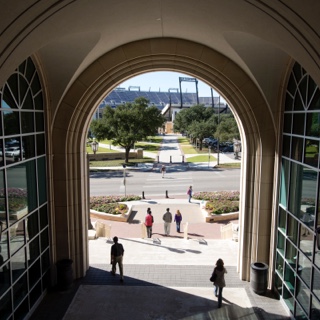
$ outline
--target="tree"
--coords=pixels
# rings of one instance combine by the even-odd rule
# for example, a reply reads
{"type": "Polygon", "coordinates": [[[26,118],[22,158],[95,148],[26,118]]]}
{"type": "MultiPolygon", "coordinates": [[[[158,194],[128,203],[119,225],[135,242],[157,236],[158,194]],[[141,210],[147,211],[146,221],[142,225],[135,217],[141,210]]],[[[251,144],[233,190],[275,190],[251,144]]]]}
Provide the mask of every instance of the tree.
{"type": "Polygon", "coordinates": [[[187,109],[184,109],[177,114],[175,119],[174,122],[174,131],[179,132],[189,132],[189,126],[195,121],[199,121],[208,120],[214,113],[213,109],[204,107],[204,105],[195,105],[187,109]]]}
{"type": "Polygon", "coordinates": [[[91,131],[98,141],[105,139],[113,140],[113,145],[119,145],[125,149],[125,162],[129,163],[129,152],[136,142],[147,138],[147,136],[154,135],[158,128],[163,126],[165,122],[165,119],[158,108],[154,106],[149,106],[149,100],[143,97],[135,99],[134,103],[127,103],[113,108],[109,106],[106,107],[103,113],[102,119],[93,120],[90,129],[91,131]]]}
{"type": "Polygon", "coordinates": [[[188,131],[192,136],[194,138],[199,140],[200,144],[199,149],[202,150],[203,139],[206,137],[211,136],[214,131],[215,133],[216,126],[214,121],[210,120],[211,118],[209,120],[205,121],[204,120],[200,121],[193,121],[191,125],[189,127],[188,131]]]}
{"type": "Polygon", "coordinates": [[[233,139],[241,140],[240,139],[240,135],[237,124],[232,114],[223,114],[225,115],[220,115],[220,122],[214,135],[215,138],[219,139],[220,142],[233,141],[233,139]]]}

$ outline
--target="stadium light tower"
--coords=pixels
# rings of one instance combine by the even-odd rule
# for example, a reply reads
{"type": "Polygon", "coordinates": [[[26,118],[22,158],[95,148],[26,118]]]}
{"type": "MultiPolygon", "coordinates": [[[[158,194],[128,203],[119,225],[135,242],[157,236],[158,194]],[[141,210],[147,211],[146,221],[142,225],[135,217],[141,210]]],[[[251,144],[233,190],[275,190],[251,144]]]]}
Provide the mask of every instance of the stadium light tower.
{"type": "Polygon", "coordinates": [[[183,77],[179,77],[180,94],[180,98],[181,104],[180,108],[184,107],[183,106],[182,92],[181,87],[181,82],[195,82],[196,86],[196,91],[197,103],[199,106],[199,102],[198,87],[198,80],[195,78],[189,78],[183,77]]]}

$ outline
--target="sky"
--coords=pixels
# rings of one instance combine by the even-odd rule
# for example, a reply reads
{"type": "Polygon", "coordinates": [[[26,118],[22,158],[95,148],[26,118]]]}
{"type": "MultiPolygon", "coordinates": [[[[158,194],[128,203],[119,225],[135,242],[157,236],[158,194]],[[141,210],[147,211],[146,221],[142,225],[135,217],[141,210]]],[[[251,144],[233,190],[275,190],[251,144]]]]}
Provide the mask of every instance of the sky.
{"type": "MultiPolygon", "coordinates": [[[[180,90],[179,77],[192,78],[191,76],[185,74],[174,72],[160,71],[143,74],[132,78],[119,85],[119,86],[127,89],[131,86],[140,87],[140,91],[159,91],[159,89],[163,92],[167,91],[171,88],[180,90]]],[[[209,86],[202,81],[198,80],[198,87],[199,97],[211,97],[211,90],[209,86]]],[[[181,88],[182,92],[196,92],[196,86],[195,82],[181,81],[181,88]]],[[[216,97],[220,95],[213,89],[213,96],[216,97]]],[[[132,90],[136,90],[133,87],[132,90]]],[[[222,97],[220,101],[223,101],[222,97]]]]}

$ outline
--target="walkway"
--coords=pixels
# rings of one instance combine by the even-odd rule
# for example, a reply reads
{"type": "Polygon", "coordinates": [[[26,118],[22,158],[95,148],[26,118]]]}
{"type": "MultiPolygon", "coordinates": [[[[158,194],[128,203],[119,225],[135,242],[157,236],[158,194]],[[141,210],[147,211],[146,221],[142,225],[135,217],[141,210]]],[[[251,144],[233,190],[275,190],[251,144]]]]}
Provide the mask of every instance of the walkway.
{"type": "MultiPolygon", "coordinates": [[[[112,276],[110,272],[110,249],[113,242],[108,237],[89,241],[89,255],[90,267],[85,278],[76,281],[69,290],[61,292],[54,290],[47,295],[31,319],[64,320],[110,319],[115,320],[173,320],[177,319],[192,320],[234,319],[261,320],[281,320],[290,319],[280,301],[275,299],[269,291],[266,296],[259,296],[253,292],[248,282],[240,280],[237,270],[237,262],[238,242],[230,240],[222,240],[220,234],[220,224],[205,223],[200,209],[201,201],[194,201],[190,204],[184,199],[157,199],[137,201],[133,207],[133,216],[128,223],[111,222],[111,237],[117,235],[125,248],[124,261],[125,282],[121,284],[118,275],[112,276]],[[228,271],[226,278],[227,287],[223,291],[223,308],[217,309],[217,300],[213,294],[213,287],[209,280],[215,262],[218,258],[222,258],[228,271]],[[183,222],[188,222],[188,237],[176,232],[172,223],[170,237],[163,236],[162,214],[168,206],[173,214],[178,207],[182,211],[183,222]],[[152,239],[141,239],[141,223],[144,219],[147,207],[151,207],[155,220],[152,239]]],[[[179,152],[176,142],[171,141],[166,143],[159,156],[166,162],[171,154],[179,152]]],[[[169,135],[164,138],[170,140],[169,135]]]]}

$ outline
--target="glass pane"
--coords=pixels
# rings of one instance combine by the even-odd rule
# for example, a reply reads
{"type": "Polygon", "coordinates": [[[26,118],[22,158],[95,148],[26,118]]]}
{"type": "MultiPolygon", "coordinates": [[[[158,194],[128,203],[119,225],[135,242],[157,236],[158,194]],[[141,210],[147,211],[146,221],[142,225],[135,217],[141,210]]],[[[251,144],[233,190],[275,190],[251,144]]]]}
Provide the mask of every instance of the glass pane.
{"type": "Polygon", "coordinates": [[[282,281],[280,277],[279,278],[278,274],[275,274],[275,286],[279,294],[282,295],[282,281]]]}
{"type": "Polygon", "coordinates": [[[0,170],[0,230],[1,232],[6,229],[8,225],[7,218],[6,201],[6,197],[4,185],[4,174],[3,170],[0,170]]]}
{"type": "Polygon", "coordinates": [[[294,97],[294,111],[304,111],[304,106],[305,100],[303,100],[302,96],[301,98],[300,92],[295,91],[297,92],[296,93],[294,97]]]}
{"type": "Polygon", "coordinates": [[[287,133],[291,133],[292,121],[292,113],[284,113],[284,119],[283,128],[283,132],[287,133]]]}
{"type": "Polygon", "coordinates": [[[30,265],[31,264],[39,257],[40,253],[39,238],[37,237],[32,241],[31,241],[27,247],[28,264],[30,265]]]}
{"type": "Polygon", "coordinates": [[[3,95],[2,108],[8,109],[8,112],[12,111],[10,110],[18,109],[17,97],[19,96],[17,93],[17,84],[18,82],[15,83],[14,78],[17,81],[17,75],[12,75],[8,80],[8,84],[6,85],[5,86],[3,90],[3,95]],[[9,83],[9,87],[8,85],[9,83]],[[10,86],[10,90],[9,88],[10,86]]]}
{"type": "Polygon", "coordinates": [[[298,264],[299,262],[298,273],[300,277],[301,277],[308,287],[310,287],[311,282],[311,278],[312,266],[311,262],[304,254],[300,253],[299,255],[299,259],[298,264]]]}
{"type": "MultiPolygon", "coordinates": [[[[285,264],[285,268],[284,279],[286,285],[290,291],[292,295],[294,294],[295,280],[295,272],[289,266],[286,262],[285,264]]],[[[296,265],[294,264],[290,264],[294,266],[296,265]]]]}
{"type": "Polygon", "coordinates": [[[40,228],[41,230],[45,228],[46,226],[47,228],[48,222],[48,218],[47,207],[46,205],[42,207],[41,206],[39,213],[40,211],[40,228]]]}
{"type": "Polygon", "coordinates": [[[28,212],[28,200],[27,185],[26,172],[25,165],[21,164],[11,168],[7,169],[8,191],[8,198],[9,216],[12,223],[17,220],[23,218],[28,212]]]}
{"type": "Polygon", "coordinates": [[[41,236],[41,250],[42,252],[48,248],[49,244],[49,240],[48,229],[46,229],[42,231],[41,236]]]}
{"type": "Polygon", "coordinates": [[[297,161],[302,162],[303,148],[303,140],[302,138],[292,137],[291,154],[291,158],[297,161]]]}
{"type": "MultiPolygon", "coordinates": [[[[319,320],[320,318],[320,304],[318,300],[313,295],[312,299],[311,312],[311,318],[309,319],[314,320],[319,320]]],[[[319,298],[319,295],[318,296],[319,298]]]]}
{"type": "Polygon", "coordinates": [[[277,252],[276,261],[276,270],[283,279],[284,262],[284,260],[282,256],[277,252]]]}
{"type": "Polygon", "coordinates": [[[315,295],[320,298],[320,272],[315,268],[313,268],[313,287],[312,285],[313,290],[312,290],[315,295]]]}
{"type": "Polygon", "coordinates": [[[280,188],[280,201],[281,205],[285,208],[287,208],[287,201],[289,185],[290,167],[290,163],[288,160],[284,160],[283,158],[282,163],[281,169],[280,188]]]}
{"type": "Polygon", "coordinates": [[[279,227],[284,233],[286,229],[286,217],[287,215],[285,210],[281,207],[279,207],[279,227]]]}
{"type": "Polygon", "coordinates": [[[286,250],[285,257],[287,261],[291,266],[296,263],[297,255],[297,250],[296,248],[290,241],[286,240],[286,250]]]}
{"type": "Polygon", "coordinates": [[[39,230],[38,215],[38,211],[35,211],[34,213],[30,215],[27,219],[27,240],[29,240],[33,238],[38,234],[39,230]]]}
{"type": "Polygon", "coordinates": [[[24,276],[20,278],[14,286],[13,289],[13,297],[14,307],[16,308],[18,305],[24,298],[27,294],[27,280],[26,273],[24,276]]]}
{"type": "MultiPolygon", "coordinates": [[[[11,292],[10,290],[7,294],[0,299],[0,313],[3,318],[3,319],[7,319],[9,316],[12,312],[11,292]]],[[[8,318],[8,319],[12,319],[10,318],[8,318]]]]}
{"type": "Polygon", "coordinates": [[[39,200],[39,206],[47,201],[47,199],[46,176],[46,166],[45,157],[42,157],[37,159],[38,169],[38,180],[39,200]]]}
{"type": "Polygon", "coordinates": [[[5,151],[3,145],[3,141],[1,138],[0,143],[0,166],[2,167],[4,164],[4,157],[5,151]]]}
{"type": "Polygon", "coordinates": [[[40,265],[40,259],[39,259],[29,268],[28,272],[29,280],[29,287],[31,287],[31,288],[35,285],[38,280],[39,282],[39,275],[41,274],[40,265]]]}
{"type": "Polygon", "coordinates": [[[21,112],[21,123],[22,133],[29,133],[34,132],[34,117],[33,112],[21,112]]]}
{"type": "Polygon", "coordinates": [[[308,113],[307,116],[306,132],[306,136],[315,137],[319,138],[320,136],[320,113],[308,113]]]}
{"type": "Polygon", "coordinates": [[[24,157],[25,159],[29,159],[35,157],[35,143],[34,136],[32,135],[30,136],[25,136],[22,138],[23,150],[24,157]]]}
{"type": "Polygon", "coordinates": [[[305,311],[304,310],[300,308],[299,304],[296,304],[296,310],[295,319],[298,320],[308,320],[308,316],[307,318],[305,311]]]}
{"type": "Polygon", "coordinates": [[[35,113],[36,125],[36,130],[34,131],[39,132],[43,132],[44,130],[44,116],[42,112],[37,112],[35,113]]]}
{"type": "MultiPolygon", "coordinates": [[[[34,102],[36,110],[43,110],[44,107],[43,98],[42,92],[41,92],[34,97],[34,102]]],[[[38,128],[37,131],[39,131],[38,128]]]]}
{"type": "Polygon", "coordinates": [[[315,206],[316,193],[317,187],[317,172],[308,168],[292,163],[291,168],[290,186],[289,207],[290,212],[301,219],[307,219],[303,217],[306,212],[311,220],[311,217],[307,211],[310,206],[315,206]]]}
{"type": "MultiPolygon", "coordinates": [[[[22,109],[28,110],[32,110],[34,109],[33,102],[34,104],[33,99],[31,91],[28,91],[25,96],[22,107],[22,109]]],[[[23,114],[22,112],[21,115],[23,114]]],[[[22,121],[23,123],[23,120],[22,121]]]]}
{"type": "Polygon", "coordinates": [[[311,102],[310,102],[309,106],[309,110],[319,110],[320,108],[320,93],[319,89],[316,84],[310,76],[309,87],[309,97],[311,102]]]}
{"type": "Polygon", "coordinates": [[[24,300],[15,311],[14,314],[14,319],[21,320],[25,319],[25,315],[27,314],[29,310],[28,303],[28,298],[25,298],[24,300]]]}
{"type": "Polygon", "coordinates": [[[12,273],[12,277],[14,283],[23,273],[24,273],[27,268],[26,258],[25,253],[25,248],[20,249],[16,254],[15,253],[11,259],[12,273]]]}
{"type": "Polygon", "coordinates": [[[297,280],[297,293],[296,295],[297,299],[302,307],[306,313],[309,313],[310,293],[310,292],[304,284],[303,282],[298,279],[297,280]]]}
{"type": "Polygon", "coordinates": [[[285,158],[286,157],[290,158],[290,152],[291,148],[290,150],[291,144],[291,137],[289,136],[284,135],[283,137],[282,154],[285,158]]]}
{"type": "Polygon", "coordinates": [[[298,234],[298,223],[296,219],[295,219],[290,215],[288,215],[288,230],[287,234],[288,238],[296,244],[297,244],[298,234]]]}
{"type": "Polygon", "coordinates": [[[45,153],[45,139],[43,134],[39,134],[36,136],[37,150],[37,154],[38,156],[46,154],[45,153]]]}
{"type": "Polygon", "coordinates": [[[42,292],[41,291],[41,283],[40,281],[30,293],[30,306],[33,307],[36,302],[37,302],[40,297],[42,292]]]}
{"type": "Polygon", "coordinates": [[[315,253],[314,262],[319,269],[320,267],[320,236],[319,232],[317,232],[316,243],[315,249],[315,253]]]}
{"type": "Polygon", "coordinates": [[[50,268],[50,264],[49,249],[47,251],[43,253],[42,258],[42,270],[43,274],[50,268]]]}
{"type": "Polygon", "coordinates": [[[3,112],[4,128],[4,133],[6,136],[20,134],[20,130],[19,113],[18,111],[5,111],[3,112]]]}
{"type": "Polygon", "coordinates": [[[291,133],[298,135],[304,135],[304,129],[305,113],[294,113],[293,116],[293,132],[291,133]]]}
{"type": "Polygon", "coordinates": [[[282,254],[284,255],[284,240],[285,242],[284,238],[285,239],[283,234],[279,231],[278,232],[278,240],[277,247],[278,249],[281,253],[282,254]]]}
{"type": "Polygon", "coordinates": [[[10,228],[10,251],[11,255],[22,247],[25,243],[25,233],[24,220],[16,222],[10,228]]]}
{"type": "Polygon", "coordinates": [[[291,313],[293,314],[294,308],[294,300],[292,294],[290,293],[291,289],[290,292],[285,285],[283,288],[283,297],[284,301],[286,304],[291,313]]]}
{"type": "Polygon", "coordinates": [[[311,140],[307,140],[305,141],[306,143],[304,157],[304,162],[307,164],[317,168],[318,167],[319,155],[319,141],[311,140]]]}
{"type": "Polygon", "coordinates": [[[21,149],[20,138],[16,137],[18,138],[10,139],[6,139],[5,142],[6,147],[5,148],[5,156],[6,164],[11,164],[20,161],[22,156],[21,151],[21,149]]]}
{"type": "Polygon", "coordinates": [[[8,232],[4,231],[1,233],[0,242],[0,265],[1,265],[9,258],[8,249],[8,232]]]}
{"type": "MultiPolygon", "coordinates": [[[[0,264],[0,296],[9,288],[11,284],[10,281],[10,264],[8,263],[2,265],[1,261],[0,264]]],[[[0,310],[1,312],[1,308],[0,306],[0,310]]],[[[1,301],[0,304],[1,306],[1,301]]],[[[0,256],[1,258],[1,254],[0,256]]]]}
{"type": "Polygon", "coordinates": [[[313,235],[311,235],[305,236],[303,232],[305,228],[301,224],[300,236],[299,247],[302,252],[312,261],[313,249],[313,235]]]}

